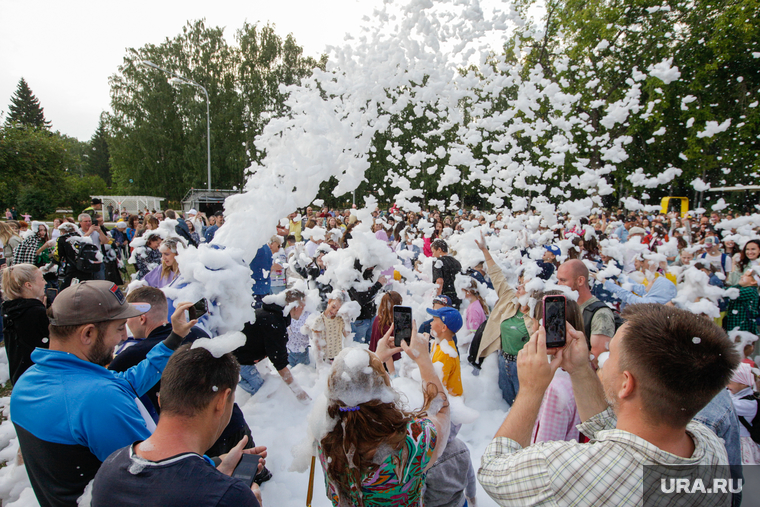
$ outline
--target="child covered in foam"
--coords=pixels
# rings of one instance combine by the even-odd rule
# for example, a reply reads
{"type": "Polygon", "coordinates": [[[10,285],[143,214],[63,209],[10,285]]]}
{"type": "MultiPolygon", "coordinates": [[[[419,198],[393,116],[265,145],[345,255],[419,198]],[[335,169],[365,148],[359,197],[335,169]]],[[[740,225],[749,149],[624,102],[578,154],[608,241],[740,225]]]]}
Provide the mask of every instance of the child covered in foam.
{"type": "Polygon", "coordinates": [[[440,374],[443,385],[451,396],[459,396],[463,394],[459,355],[455,340],[455,335],[463,326],[462,316],[456,309],[449,307],[444,307],[437,310],[427,309],[428,313],[433,316],[430,329],[430,335],[435,339],[430,351],[434,365],[440,364],[442,368],[440,374]]]}
{"type": "Polygon", "coordinates": [[[317,362],[328,363],[332,362],[343,349],[343,340],[349,333],[350,327],[346,327],[346,320],[338,313],[347,298],[344,292],[335,291],[329,295],[326,309],[321,313],[307,320],[305,326],[311,336],[315,347],[317,362]]]}

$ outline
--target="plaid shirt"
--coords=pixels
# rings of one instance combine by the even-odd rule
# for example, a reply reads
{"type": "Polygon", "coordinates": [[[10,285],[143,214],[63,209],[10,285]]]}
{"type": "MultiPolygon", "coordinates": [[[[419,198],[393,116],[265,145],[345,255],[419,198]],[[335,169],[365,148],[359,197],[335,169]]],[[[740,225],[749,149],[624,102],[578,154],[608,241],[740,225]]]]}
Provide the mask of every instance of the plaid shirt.
{"type": "Polygon", "coordinates": [[[755,334],[757,333],[756,314],[758,307],[758,292],[757,287],[752,286],[748,287],[743,287],[736,285],[731,288],[739,289],[739,296],[735,299],[727,299],[726,327],[729,331],[737,328],[741,331],[746,331],[755,334]]]}
{"type": "Polygon", "coordinates": [[[541,405],[533,432],[531,443],[541,442],[579,440],[579,432],[577,426],[581,423],[574,397],[571,378],[566,371],[558,368],[553,379],[546,391],[541,405]]]}
{"type": "MultiPolygon", "coordinates": [[[[609,408],[579,426],[580,430],[593,440],[587,444],[561,441],[536,444],[524,449],[513,440],[503,437],[495,438],[484,451],[477,477],[488,494],[502,506],[540,505],[545,506],[639,506],[642,502],[643,471],[641,465],[654,463],[687,465],[728,464],[725,448],[720,439],[701,423],[690,422],[686,429],[696,444],[692,458],[682,458],[661,450],[645,440],[628,432],[615,429],[616,419],[613,411],[609,408]]],[[[715,506],[715,498],[710,495],[695,495],[693,506],[715,506]]]]}
{"type": "Polygon", "coordinates": [[[16,249],[13,256],[13,265],[24,263],[35,264],[36,254],[36,250],[42,245],[43,241],[36,235],[31,235],[24,240],[16,249]]]}

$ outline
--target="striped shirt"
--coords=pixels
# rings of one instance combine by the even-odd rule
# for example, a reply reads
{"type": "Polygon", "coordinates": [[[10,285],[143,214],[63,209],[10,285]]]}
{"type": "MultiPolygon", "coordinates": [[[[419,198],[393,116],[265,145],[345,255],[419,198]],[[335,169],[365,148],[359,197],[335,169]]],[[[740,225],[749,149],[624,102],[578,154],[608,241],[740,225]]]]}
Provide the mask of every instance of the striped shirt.
{"type": "MultiPolygon", "coordinates": [[[[584,445],[573,441],[550,442],[535,444],[525,449],[509,438],[497,437],[490,443],[482,457],[478,478],[487,493],[501,506],[543,505],[548,506],[638,506],[642,504],[643,464],[692,465],[728,464],[725,448],[720,439],[701,423],[692,422],[687,425],[687,432],[694,440],[695,448],[692,458],[683,458],[664,451],[632,433],[615,429],[616,417],[610,408],[579,425],[579,429],[592,440],[584,445]]],[[[693,506],[713,506],[717,500],[710,495],[695,495],[693,506]]]]}

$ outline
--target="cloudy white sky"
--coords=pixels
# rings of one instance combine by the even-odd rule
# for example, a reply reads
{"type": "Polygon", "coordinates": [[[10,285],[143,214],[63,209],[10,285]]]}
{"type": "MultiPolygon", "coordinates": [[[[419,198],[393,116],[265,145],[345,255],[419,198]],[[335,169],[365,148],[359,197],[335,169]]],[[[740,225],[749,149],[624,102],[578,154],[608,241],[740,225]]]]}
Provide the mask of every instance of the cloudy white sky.
{"type": "Polygon", "coordinates": [[[328,45],[341,44],[346,33],[357,33],[363,17],[382,4],[382,0],[302,0],[241,2],[225,0],[169,2],[158,0],[134,0],[130,2],[83,0],[52,1],[0,0],[0,111],[7,112],[8,105],[21,77],[25,78],[45,109],[46,118],[51,121],[55,130],[87,141],[96,129],[100,112],[109,109],[109,76],[115,73],[125,54],[125,48],[161,43],[165,38],[176,36],[187,21],[205,18],[208,26],[223,26],[229,41],[244,21],[275,24],[277,33],[281,35],[292,33],[308,55],[317,56],[328,45]]]}

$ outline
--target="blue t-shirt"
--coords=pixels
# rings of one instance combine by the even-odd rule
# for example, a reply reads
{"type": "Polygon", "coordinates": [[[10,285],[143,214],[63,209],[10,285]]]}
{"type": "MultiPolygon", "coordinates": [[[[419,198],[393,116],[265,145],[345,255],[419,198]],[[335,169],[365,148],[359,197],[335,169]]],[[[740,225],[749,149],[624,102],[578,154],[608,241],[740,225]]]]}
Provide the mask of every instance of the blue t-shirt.
{"type": "Polygon", "coordinates": [[[202,456],[191,452],[185,453],[157,462],[148,461],[133,454],[134,444],[118,450],[108,457],[95,476],[92,493],[91,507],[142,507],[148,505],[159,505],[163,507],[185,507],[191,505],[195,507],[260,507],[250,488],[240,480],[221,473],[202,456]]]}
{"type": "Polygon", "coordinates": [[[270,277],[273,261],[273,254],[268,244],[264,244],[258,251],[256,255],[249,265],[252,272],[251,276],[253,280],[252,293],[255,295],[267,295],[271,293],[271,281],[270,277]]]}

